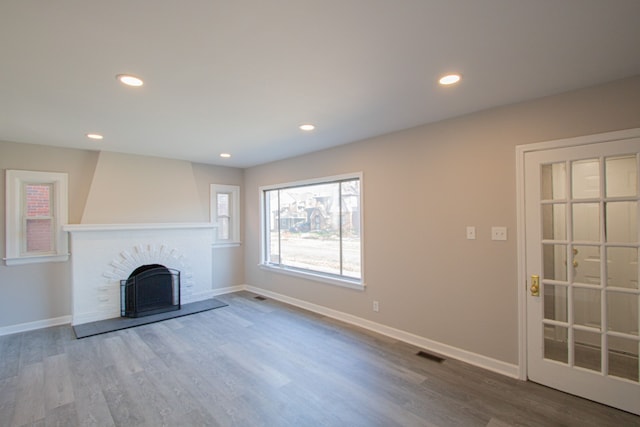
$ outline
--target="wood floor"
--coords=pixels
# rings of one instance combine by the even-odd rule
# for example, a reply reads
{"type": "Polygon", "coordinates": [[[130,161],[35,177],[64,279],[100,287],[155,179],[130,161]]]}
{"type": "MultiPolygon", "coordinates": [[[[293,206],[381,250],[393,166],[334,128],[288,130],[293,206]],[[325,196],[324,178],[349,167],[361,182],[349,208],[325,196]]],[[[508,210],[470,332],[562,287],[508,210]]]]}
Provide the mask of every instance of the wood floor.
{"type": "Polygon", "coordinates": [[[515,380],[452,360],[440,363],[416,355],[418,348],[270,300],[259,301],[250,293],[243,292],[219,297],[230,306],[189,316],[78,340],[69,325],[0,337],[0,426],[350,426],[640,426],[639,417],[534,384],[515,380]]]}

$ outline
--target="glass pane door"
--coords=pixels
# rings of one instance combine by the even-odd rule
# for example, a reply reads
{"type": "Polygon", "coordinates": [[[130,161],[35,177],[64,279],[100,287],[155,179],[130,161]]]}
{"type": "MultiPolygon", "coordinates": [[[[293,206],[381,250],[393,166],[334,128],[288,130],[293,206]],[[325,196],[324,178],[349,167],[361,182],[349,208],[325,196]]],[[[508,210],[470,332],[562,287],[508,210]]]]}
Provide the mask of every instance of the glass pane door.
{"type": "Polygon", "coordinates": [[[523,173],[524,181],[525,240],[527,291],[526,301],[527,375],[530,380],[632,412],[640,415],[640,366],[638,358],[640,346],[640,322],[638,314],[640,298],[639,275],[640,238],[638,233],[640,189],[640,137],[556,148],[545,147],[525,153],[523,173]]]}
{"type": "Polygon", "coordinates": [[[640,381],[638,369],[638,243],[637,210],[638,196],[637,179],[638,161],[636,153],[622,156],[600,157],[541,164],[540,201],[541,215],[543,322],[543,358],[576,367],[636,382],[640,381]]]}

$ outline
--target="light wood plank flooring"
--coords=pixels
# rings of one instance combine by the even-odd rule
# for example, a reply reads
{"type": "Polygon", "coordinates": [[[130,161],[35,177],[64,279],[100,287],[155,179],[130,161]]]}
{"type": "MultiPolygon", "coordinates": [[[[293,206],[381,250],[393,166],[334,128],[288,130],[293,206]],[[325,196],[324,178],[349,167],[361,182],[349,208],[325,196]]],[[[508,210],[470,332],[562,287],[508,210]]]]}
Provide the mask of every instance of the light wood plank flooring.
{"type": "Polygon", "coordinates": [[[0,337],[0,426],[389,426],[640,426],[639,417],[534,384],[515,380],[452,360],[440,363],[417,356],[418,348],[271,300],[259,301],[250,293],[243,292],[220,297],[229,307],[76,341],[70,326],[64,326],[0,337]]]}

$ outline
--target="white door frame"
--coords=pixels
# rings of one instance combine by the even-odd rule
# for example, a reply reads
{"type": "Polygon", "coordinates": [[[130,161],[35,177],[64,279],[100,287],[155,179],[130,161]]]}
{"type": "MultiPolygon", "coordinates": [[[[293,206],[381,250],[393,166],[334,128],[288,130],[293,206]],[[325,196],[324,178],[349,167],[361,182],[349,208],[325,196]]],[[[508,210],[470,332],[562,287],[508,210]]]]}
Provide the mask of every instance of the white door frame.
{"type": "Polygon", "coordinates": [[[525,218],[525,181],[524,177],[525,169],[525,154],[531,152],[560,148],[580,146],[606,142],[640,137],[640,128],[630,129],[549,141],[516,146],[516,153],[517,227],[517,268],[518,278],[517,282],[518,288],[518,378],[525,381],[528,377],[527,366],[527,288],[526,265],[525,218]]]}

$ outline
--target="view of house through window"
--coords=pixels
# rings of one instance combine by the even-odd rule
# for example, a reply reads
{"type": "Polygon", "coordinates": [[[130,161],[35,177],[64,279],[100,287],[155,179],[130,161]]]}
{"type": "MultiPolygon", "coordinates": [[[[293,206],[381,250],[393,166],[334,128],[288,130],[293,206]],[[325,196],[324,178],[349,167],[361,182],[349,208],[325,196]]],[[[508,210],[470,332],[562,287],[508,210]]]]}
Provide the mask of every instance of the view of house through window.
{"type": "Polygon", "coordinates": [[[24,221],[26,238],[24,242],[26,253],[43,252],[50,252],[55,250],[53,207],[52,203],[53,189],[51,184],[25,184],[24,194],[25,200],[25,204],[24,209],[25,217],[24,221]]]}
{"type": "Polygon", "coordinates": [[[362,279],[361,262],[360,177],[350,177],[344,179],[300,185],[285,186],[263,190],[265,243],[263,264],[303,270],[351,279],[362,279]]]}

